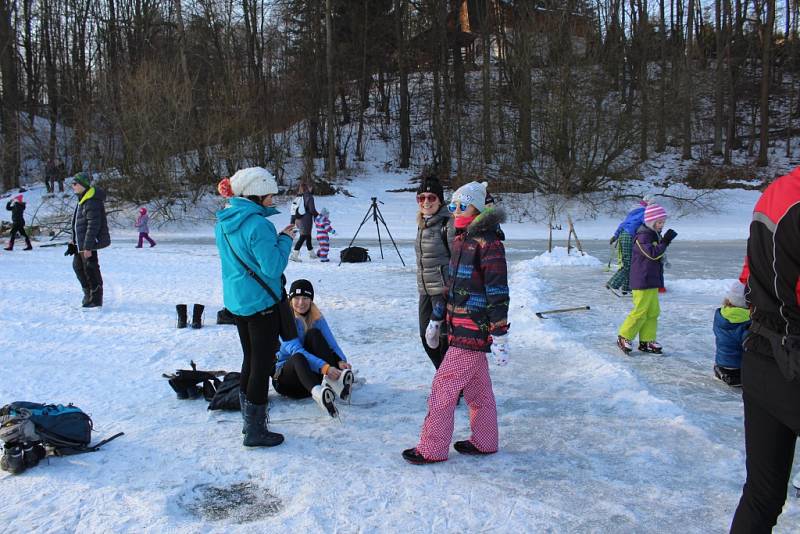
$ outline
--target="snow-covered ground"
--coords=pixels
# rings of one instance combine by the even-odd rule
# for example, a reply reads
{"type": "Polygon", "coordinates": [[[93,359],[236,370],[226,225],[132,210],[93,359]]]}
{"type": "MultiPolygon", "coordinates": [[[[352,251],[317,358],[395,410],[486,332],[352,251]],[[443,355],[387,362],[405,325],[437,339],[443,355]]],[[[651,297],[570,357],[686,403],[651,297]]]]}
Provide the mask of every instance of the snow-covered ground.
{"type": "MultiPolygon", "coordinates": [[[[18,476],[0,473],[0,523],[11,532],[214,532],[277,531],[540,532],[706,532],[727,530],[744,480],[744,451],[740,395],[712,378],[713,352],[712,315],[728,282],[738,274],[754,193],[724,192],[721,214],[704,213],[668,222],[680,234],[671,250],[660,336],[668,355],[624,357],[614,347],[615,330],[630,304],[603,291],[608,244],[619,214],[576,225],[592,258],[555,254],[537,258],[546,246],[546,228],[540,224],[505,224],[511,288],[511,363],[491,370],[500,415],[501,452],[485,459],[452,454],[448,463],[414,467],[401,460],[400,451],[417,443],[433,369],[418,340],[413,246],[415,205],[413,193],[386,193],[408,185],[407,175],[386,174],[375,180],[359,179],[346,186],[355,197],[318,198],[318,206],[328,206],[337,235],[334,258],[356,230],[374,195],[386,203],[379,206],[407,264],[404,268],[384,234],[384,261],[379,258],[374,221],[363,228],[357,242],[369,246],[373,263],[336,265],[305,261],[288,267],[287,279],[307,278],[315,284],[316,300],[366,384],[355,391],[352,406],[341,405],[341,422],[327,419],[311,400],[293,401],[270,394],[272,427],[286,435],[284,446],[253,451],[242,447],[238,413],[206,411],[203,400],[178,401],[161,375],[196,361],[201,369],[239,370],[240,348],[234,327],[212,324],[222,301],[219,264],[209,225],[153,233],[157,248],[134,249],[134,233],[114,228],[112,246],[99,254],[107,292],[102,310],[81,310],[79,287],[61,247],[0,254],[4,279],[0,315],[0,334],[5,343],[0,404],[17,400],[74,403],[93,415],[97,440],[122,430],[127,434],[95,453],[51,460],[18,476]],[[175,330],[174,304],[206,304],[205,328],[175,330]],[[535,310],[590,304],[592,310],[538,320],[535,310]]],[[[800,503],[791,497],[775,532],[794,532],[800,522],[800,503]]],[[[462,405],[457,412],[455,439],[468,436],[467,411],[462,405]]],[[[554,235],[563,247],[567,231],[554,235]]]]}

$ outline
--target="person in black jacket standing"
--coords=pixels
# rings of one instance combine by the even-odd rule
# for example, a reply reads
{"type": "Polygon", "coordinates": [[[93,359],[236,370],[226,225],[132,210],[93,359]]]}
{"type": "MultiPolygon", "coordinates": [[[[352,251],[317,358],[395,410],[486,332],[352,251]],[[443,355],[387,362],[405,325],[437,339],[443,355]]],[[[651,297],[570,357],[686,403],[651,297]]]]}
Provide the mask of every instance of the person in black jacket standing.
{"type": "Polygon", "coordinates": [[[6,204],[6,209],[12,212],[12,227],[10,231],[10,240],[8,246],[3,249],[9,251],[13,250],[14,242],[18,232],[25,240],[26,244],[25,250],[31,250],[32,246],[29,237],[25,231],[24,211],[26,206],[23,200],[23,196],[19,194],[6,204]]]}
{"type": "Polygon", "coordinates": [[[78,198],[72,221],[72,240],[68,248],[67,254],[73,254],[73,268],[85,294],[82,303],[83,307],[100,307],[103,303],[103,281],[99,266],[98,250],[110,246],[110,239],[104,203],[106,196],[104,191],[92,186],[88,174],[82,172],[75,175],[72,180],[72,188],[78,198]]]}
{"type": "Polygon", "coordinates": [[[767,533],[772,531],[785,503],[797,438],[800,433],[800,167],[775,181],[764,192],[755,206],[747,248],[747,264],[750,268],[746,297],[752,313],[750,332],[744,343],[741,373],[743,392],[746,464],[747,475],[742,495],[731,525],[731,533],[767,533]]]}

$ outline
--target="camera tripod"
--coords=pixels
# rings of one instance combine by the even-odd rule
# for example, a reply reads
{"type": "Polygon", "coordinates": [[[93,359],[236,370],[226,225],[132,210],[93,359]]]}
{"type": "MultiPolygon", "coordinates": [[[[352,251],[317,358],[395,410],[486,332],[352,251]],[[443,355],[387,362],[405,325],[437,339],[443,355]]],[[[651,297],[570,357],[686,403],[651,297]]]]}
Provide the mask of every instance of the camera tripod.
{"type": "MultiPolygon", "coordinates": [[[[371,197],[371,204],[366,214],[360,224],[355,234],[348,245],[348,249],[353,244],[359,232],[367,220],[371,217],[375,222],[378,235],[378,241],[382,259],[384,259],[382,245],[381,232],[379,222],[383,225],[400,259],[403,266],[405,267],[405,263],[393,238],[390,232],[383,216],[378,206],[378,203],[383,204],[383,202],[377,200],[377,197],[371,197]]],[[[341,261],[340,259],[339,265],[341,265],[341,261]]]]}

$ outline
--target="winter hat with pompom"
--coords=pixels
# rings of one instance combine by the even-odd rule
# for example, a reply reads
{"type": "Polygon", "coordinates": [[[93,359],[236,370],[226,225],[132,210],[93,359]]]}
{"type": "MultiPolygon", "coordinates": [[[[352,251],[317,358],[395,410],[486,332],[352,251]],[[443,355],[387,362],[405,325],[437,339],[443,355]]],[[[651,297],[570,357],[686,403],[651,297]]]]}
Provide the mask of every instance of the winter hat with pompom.
{"type": "Polygon", "coordinates": [[[326,208],[324,207],[320,209],[319,213],[324,217],[328,217],[329,215],[329,210],[326,208]]]}
{"type": "Polygon", "coordinates": [[[453,194],[452,201],[469,205],[473,205],[480,213],[485,209],[487,192],[488,182],[481,182],[473,181],[462,186],[453,194]]]}
{"type": "Polygon", "coordinates": [[[141,207],[139,210],[140,215],[141,214],[145,214],[147,213],[147,209],[145,207],[141,207]]]}
{"type": "Polygon", "coordinates": [[[730,286],[724,298],[731,304],[736,307],[743,308],[747,308],[747,305],[745,297],[745,285],[737,280],[730,286]]]}
{"type": "Polygon", "coordinates": [[[229,188],[223,188],[222,181],[218,188],[224,196],[223,189],[235,196],[247,197],[248,196],[263,196],[278,193],[278,188],[276,180],[270,172],[263,168],[259,167],[252,167],[237,171],[228,181],[229,188]]]}
{"type": "Polygon", "coordinates": [[[24,195],[20,194],[16,196],[15,195],[14,200],[18,203],[22,203],[23,201],[23,196],[24,195]]]}
{"type": "Polygon", "coordinates": [[[661,219],[667,219],[667,213],[665,209],[661,206],[655,203],[651,203],[645,208],[644,217],[644,221],[648,226],[657,221],[661,219]]]}

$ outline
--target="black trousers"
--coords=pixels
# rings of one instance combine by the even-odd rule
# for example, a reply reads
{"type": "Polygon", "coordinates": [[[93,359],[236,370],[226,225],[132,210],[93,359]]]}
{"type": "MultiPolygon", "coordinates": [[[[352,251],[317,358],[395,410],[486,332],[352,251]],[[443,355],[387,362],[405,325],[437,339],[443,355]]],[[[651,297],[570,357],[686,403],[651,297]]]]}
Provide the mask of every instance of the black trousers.
{"type": "Polygon", "coordinates": [[[306,234],[301,234],[295,244],[294,249],[295,250],[299,251],[304,241],[306,244],[307,250],[312,250],[312,240],[310,234],[304,235],[306,234]]]}
{"type": "Polygon", "coordinates": [[[743,355],[742,372],[747,476],[742,495],[731,525],[731,533],[769,533],[775,525],[785,503],[797,437],[800,432],[800,380],[787,381],[780,372],[774,359],[769,356],[746,350],[743,355]]]}
{"type": "Polygon", "coordinates": [[[13,247],[14,242],[16,238],[17,232],[24,238],[27,245],[30,245],[30,241],[29,237],[25,231],[25,227],[24,224],[13,224],[10,233],[10,238],[9,247],[13,247]]]}
{"type": "Polygon", "coordinates": [[[425,332],[431,317],[433,305],[431,296],[427,295],[420,295],[418,304],[419,320],[419,331],[423,347],[434,366],[437,370],[443,360],[448,348],[447,338],[444,323],[442,323],[442,334],[439,346],[435,350],[429,347],[425,339],[425,332]]]}
{"type": "MultiPolygon", "coordinates": [[[[282,366],[277,376],[273,378],[273,385],[278,393],[296,399],[309,397],[313,388],[321,383],[323,376],[310,368],[307,359],[301,354],[297,353],[291,356],[282,366]]],[[[313,328],[306,333],[303,345],[305,350],[322,359],[332,366],[337,366],[341,360],[329,345],[319,329],[313,328]]]]}
{"type": "Polygon", "coordinates": [[[92,250],[90,257],[86,258],[78,251],[73,257],[73,269],[81,285],[84,290],[95,290],[103,285],[102,275],[100,271],[98,254],[97,250],[92,250]]]}
{"type": "Polygon", "coordinates": [[[277,349],[279,345],[279,337],[280,319],[278,315],[278,306],[276,305],[268,309],[249,316],[234,316],[243,354],[240,381],[240,390],[245,393],[247,400],[253,404],[262,405],[267,403],[269,383],[269,377],[274,373],[277,349]]]}

